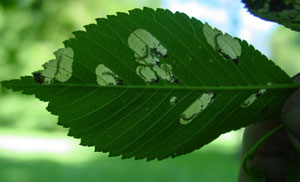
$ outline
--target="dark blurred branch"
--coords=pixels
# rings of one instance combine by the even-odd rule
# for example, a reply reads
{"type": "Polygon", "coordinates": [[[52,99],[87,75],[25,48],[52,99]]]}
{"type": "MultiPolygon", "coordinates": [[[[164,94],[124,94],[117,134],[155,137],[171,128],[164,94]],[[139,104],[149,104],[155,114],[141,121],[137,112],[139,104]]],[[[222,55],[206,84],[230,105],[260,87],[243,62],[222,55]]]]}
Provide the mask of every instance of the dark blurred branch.
{"type": "Polygon", "coordinates": [[[259,17],[265,20],[276,22],[296,31],[300,31],[300,1],[298,0],[242,0],[245,4],[249,11],[250,12],[254,15],[259,17]]]}

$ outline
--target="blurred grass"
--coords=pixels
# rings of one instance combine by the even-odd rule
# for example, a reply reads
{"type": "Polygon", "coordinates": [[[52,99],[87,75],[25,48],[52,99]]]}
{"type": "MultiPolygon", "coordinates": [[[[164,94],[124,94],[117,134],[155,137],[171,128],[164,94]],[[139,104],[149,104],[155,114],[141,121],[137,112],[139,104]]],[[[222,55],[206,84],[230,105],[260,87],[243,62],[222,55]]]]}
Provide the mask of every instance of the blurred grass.
{"type": "MultiPolygon", "coordinates": [[[[136,181],[151,182],[155,181],[160,182],[180,182],[207,181],[212,182],[216,181],[229,182],[236,181],[239,164],[239,155],[235,152],[239,142],[238,136],[240,132],[235,132],[235,136],[223,136],[223,142],[216,141],[201,149],[190,154],[172,159],[168,159],[161,161],[150,161],[140,160],[136,161],[132,159],[122,160],[118,157],[112,158],[107,157],[107,154],[93,152],[93,148],[83,147],[78,145],[79,141],[58,133],[56,135],[37,132],[30,133],[28,132],[18,132],[17,138],[22,139],[38,139],[42,142],[46,143],[50,140],[54,140],[58,143],[64,144],[68,150],[56,153],[48,153],[44,151],[31,151],[27,148],[23,149],[17,146],[5,147],[4,139],[9,140],[10,136],[16,138],[16,134],[11,130],[1,130],[0,139],[0,181],[7,182],[50,182],[54,181],[59,182],[65,182],[102,181],[111,182],[136,181]],[[224,143],[227,137],[228,142],[224,143]],[[18,147],[20,151],[16,150],[18,147]]],[[[24,140],[21,140],[27,147],[31,145],[24,140]]]]}
{"type": "MultiPolygon", "coordinates": [[[[49,160],[37,160],[25,161],[14,159],[0,157],[0,167],[1,171],[0,180],[4,182],[60,182],[74,182],[95,181],[118,182],[130,181],[157,182],[190,182],[207,181],[212,182],[216,181],[229,182],[236,181],[233,179],[237,179],[238,157],[231,154],[227,154],[220,151],[211,151],[207,152],[196,152],[185,157],[181,157],[177,159],[168,159],[164,161],[158,162],[157,161],[151,162],[127,160],[121,161],[120,159],[103,157],[88,162],[73,164],[60,163],[49,160]]],[[[81,155],[85,155],[85,153],[81,153],[81,155]]]]}

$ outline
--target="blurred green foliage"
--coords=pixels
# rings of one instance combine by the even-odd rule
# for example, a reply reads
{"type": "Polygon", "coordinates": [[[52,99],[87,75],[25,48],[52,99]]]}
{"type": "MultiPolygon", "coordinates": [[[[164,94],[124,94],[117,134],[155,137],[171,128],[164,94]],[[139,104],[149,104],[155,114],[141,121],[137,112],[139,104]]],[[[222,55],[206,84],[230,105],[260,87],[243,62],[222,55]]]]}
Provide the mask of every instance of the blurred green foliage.
{"type": "Polygon", "coordinates": [[[286,72],[291,76],[293,76],[300,72],[300,33],[283,27],[279,27],[272,36],[271,38],[272,58],[274,62],[278,65],[286,72]]]}
{"type": "Polygon", "coordinates": [[[151,2],[146,0],[116,0],[112,1],[108,0],[49,0],[2,0],[0,3],[0,31],[1,35],[0,46],[1,67],[0,76],[1,80],[16,78],[16,76],[22,75],[40,68],[41,64],[52,58],[51,52],[62,46],[62,42],[72,36],[71,32],[75,30],[82,30],[84,24],[94,22],[94,18],[102,17],[108,14],[114,14],[118,11],[126,11],[138,7],[147,6],[158,7],[160,0],[152,0],[151,2]]]}
{"type": "Polygon", "coordinates": [[[195,152],[189,155],[173,159],[167,159],[163,161],[157,161],[147,162],[143,160],[136,161],[132,159],[124,160],[117,158],[109,158],[106,156],[99,156],[95,159],[84,163],[63,163],[51,160],[39,159],[37,160],[25,161],[0,157],[0,168],[1,170],[0,181],[7,182],[97,182],[169,182],[229,182],[236,181],[238,172],[237,171],[239,164],[239,157],[236,155],[214,150],[215,151],[207,151],[195,152]]]}

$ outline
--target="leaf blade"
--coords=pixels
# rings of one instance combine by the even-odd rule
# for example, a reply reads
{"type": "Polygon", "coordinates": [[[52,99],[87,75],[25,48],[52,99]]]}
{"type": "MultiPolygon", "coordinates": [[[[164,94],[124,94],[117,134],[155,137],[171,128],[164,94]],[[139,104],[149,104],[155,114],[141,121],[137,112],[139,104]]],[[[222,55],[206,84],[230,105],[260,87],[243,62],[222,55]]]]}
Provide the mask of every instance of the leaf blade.
{"type": "MultiPolygon", "coordinates": [[[[278,109],[283,101],[297,85],[292,85],[291,79],[276,65],[244,41],[235,38],[241,46],[241,54],[235,62],[231,59],[220,49],[216,50],[209,45],[203,33],[203,24],[196,19],[192,19],[181,13],[174,14],[167,10],[145,8],[141,10],[136,9],[129,12],[129,14],[119,13],[115,16],[109,16],[105,19],[97,19],[97,24],[85,26],[86,31],[78,31],[74,33],[76,37],[64,42],[65,47],[72,48],[74,54],[72,78],[65,82],[55,81],[49,85],[36,83],[32,77],[24,77],[19,80],[0,82],[4,87],[11,88],[15,91],[22,91],[26,94],[35,94],[37,98],[49,102],[47,110],[53,114],[59,116],[58,124],[70,128],[68,135],[81,139],[81,144],[87,146],[95,146],[95,151],[109,152],[111,157],[120,155],[124,158],[136,157],[136,159],[147,158],[147,160],[157,159],[161,160],[170,156],[174,157],[188,153],[205,145],[223,133],[260,121],[269,116],[278,109]],[[150,68],[160,80],[156,82],[146,83],[136,70],[141,64],[139,59],[150,59],[149,56],[143,58],[128,44],[128,38],[135,32],[136,39],[149,48],[152,61],[158,59],[161,63],[157,65],[166,75],[172,73],[179,79],[169,80],[159,75],[152,65],[141,65],[150,68]],[[146,38],[134,30],[141,30],[147,32],[163,46],[167,49],[167,57],[158,52],[158,47],[154,50],[150,49],[152,45],[145,43],[146,38]],[[211,104],[206,103],[203,110],[198,108],[188,109],[194,102],[202,103],[200,96],[208,92],[213,92],[215,97],[211,104]],[[111,79],[121,79],[123,82],[115,82],[111,85],[99,85],[96,78],[104,74],[111,79]],[[191,123],[183,124],[178,121],[183,117],[184,112],[188,112],[192,116],[191,123]],[[253,94],[257,94],[249,107],[244,108],[240,105],[253,94]],[[97,75],[96,67],[100,65],[107,70],[97,75]],[[261,89],[267,89],[266,93],[258,94],[261,89]],[[175,97],[177,103],[169,103],[175,97]],[[162,64],[169,65],[163,70],[162,64]],[[272,81],[272,85],[266,84],[272,81]]],[[[226,41],[231,41],[230,36],[226,41]]]]}

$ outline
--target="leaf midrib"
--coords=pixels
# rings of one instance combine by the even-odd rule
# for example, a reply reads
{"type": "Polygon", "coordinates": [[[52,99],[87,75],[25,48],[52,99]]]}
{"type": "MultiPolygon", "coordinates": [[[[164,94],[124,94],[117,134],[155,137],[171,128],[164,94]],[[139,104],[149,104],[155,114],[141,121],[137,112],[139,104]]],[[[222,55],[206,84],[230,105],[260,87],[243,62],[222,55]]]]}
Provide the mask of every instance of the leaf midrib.
{"type": "Polygon", "coordinates": [[[248,90],[269,89],[283,89],[300,88],[300,84],[280,84],[264,85],[242,86],[165,86],[139,85],[114,85],[102,86],[95,84],[63,84],[65,83],[47,85],[30,83],[30,84],[14,84],[8,83],[7,85],[5,80],[4,82],[0,82],[4,87],[70,87],[99,88],[103,88],[124,89],[152,89],[157,90],[155,89],[162,90],[211,90],[209,91],[216,90],[237,90],[235,91],[244,90],[248,90]]]}

